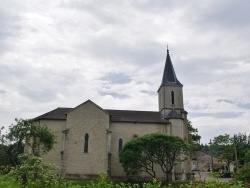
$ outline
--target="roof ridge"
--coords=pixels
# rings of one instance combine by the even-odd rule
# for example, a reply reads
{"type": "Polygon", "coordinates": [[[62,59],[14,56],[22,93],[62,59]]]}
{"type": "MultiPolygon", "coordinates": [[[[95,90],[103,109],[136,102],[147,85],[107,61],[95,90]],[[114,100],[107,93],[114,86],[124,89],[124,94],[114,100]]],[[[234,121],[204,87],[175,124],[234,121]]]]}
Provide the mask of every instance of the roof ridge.
{"type": "Polygon", "coordinates": [[[136,112],[154,112],[161,113],[158,111],[148,111],[142,110],[144,111],[140,110],[127,110],[113,109],[103,109],[109,111],[109,110],[112,111],[110,110],[115,111],[123,111],[136,112]]]}

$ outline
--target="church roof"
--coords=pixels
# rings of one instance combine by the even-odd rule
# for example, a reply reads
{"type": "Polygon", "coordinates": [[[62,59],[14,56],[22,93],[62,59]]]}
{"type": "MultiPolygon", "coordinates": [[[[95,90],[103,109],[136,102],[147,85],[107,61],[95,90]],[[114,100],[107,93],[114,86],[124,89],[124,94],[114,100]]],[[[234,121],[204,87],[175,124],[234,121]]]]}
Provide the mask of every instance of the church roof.
{"type": "Polygon", "coordinates": [[[160,112],[150,111],[143,111],[117,110],[105,110],[110,114],[111,120],[109,121],[114,122],[136,122],[141,123],[139,122],[146,123],[169,123],[169,121],[165,119],[163,119],[160,112]]]}
{"type": "Polygon", "coordinates": [[[165,65],[162,81],[161,85],[175,85],[182,86],[182,85],[179,81],[176,76],[172,62],[169,54],[169,50],[167,50],[167,55],[165,65]]]}
{"type": "Polygon", "coordinates": [[[173,110],[168,113],[166,117],[168,119],[182,119],[182,116],[173,109],[173,110]]]}
{"type": "Polygon", "coordinates": [[[71,110],[73,109],[71,108],[65,108],[59,107],[55,109],[39,116],[33,119],[36,120],[46,119],[51,120],[66,120],[66,113],[67,113],[71,110]]]}
{"type": "MultiPolygon", "coordinates": [[[[165,119],[163,119],[160,112],[150,111],[144,111],[116,110],[107,110],[103,109],[110,115],[110,121],[113,122],[124,122],[151,123],[169,123],[169,121],[165,119]]],[[[35,118],[33,119],[36,120],[44,120],[42,119],[49,120],[66,120],[66,114],[74,108],[58,108],[53,110],[35,118]]]]}

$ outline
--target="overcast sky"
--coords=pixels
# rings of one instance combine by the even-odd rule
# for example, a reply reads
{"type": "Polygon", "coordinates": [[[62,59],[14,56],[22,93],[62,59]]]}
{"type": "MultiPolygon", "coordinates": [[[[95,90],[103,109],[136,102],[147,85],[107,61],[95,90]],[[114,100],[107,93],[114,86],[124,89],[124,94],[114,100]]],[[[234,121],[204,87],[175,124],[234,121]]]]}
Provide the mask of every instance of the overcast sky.
{"type": "Polygon", "coordinates": [[[59,107],[74,107],[89,99],[104,109],[145,110],[158,111],[158,100],[157,91],[161,82],[165,62],[167,45],[169,46],[170,54],[178,78],[183,85],[185,109],[189,112],[188,117],[192,122],[194,127],[198,129],[204,143],[221,134],[250,133],[250,5],[250,1],[244,0],[209,0],[205,1],[195,0],[184,1],[172,0],[128,0],[124,1],[112,0],[55,0],[51,1],[39,0],[1,0],[0,13],[0,126],[7,126],[15,122],[14,118],[32,118],[59,107]]]}

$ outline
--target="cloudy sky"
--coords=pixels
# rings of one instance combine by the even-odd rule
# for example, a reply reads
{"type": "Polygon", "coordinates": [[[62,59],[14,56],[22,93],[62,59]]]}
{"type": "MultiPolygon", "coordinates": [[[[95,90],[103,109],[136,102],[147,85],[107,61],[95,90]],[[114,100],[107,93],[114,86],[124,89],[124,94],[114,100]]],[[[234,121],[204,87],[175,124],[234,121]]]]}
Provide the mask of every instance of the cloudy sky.
{"type": "Polygon", "coordinates": [[[157,91],[161,82],[166,55],[167,44],[169,46],[170,54],[178,78],[184,86],[184,97],[185,107],[195,128],[198,128],[204,144],[214,137],[225,133],[232,134],[240,132],[250,133],[250,10],[250,1],[244,0],[209,0],[205,1],[195,0],[184,1],[172,0],[128,0],[124,1],[112,0],[55,0],[51,1],[39,0],[1,0],[0,13],[0,126],[7,126],[15,122],[14,118],[32,118],[59,107],[74,107],[89,99],[103,108],[114,109],[147,110],[158,111],[157,91]]]}

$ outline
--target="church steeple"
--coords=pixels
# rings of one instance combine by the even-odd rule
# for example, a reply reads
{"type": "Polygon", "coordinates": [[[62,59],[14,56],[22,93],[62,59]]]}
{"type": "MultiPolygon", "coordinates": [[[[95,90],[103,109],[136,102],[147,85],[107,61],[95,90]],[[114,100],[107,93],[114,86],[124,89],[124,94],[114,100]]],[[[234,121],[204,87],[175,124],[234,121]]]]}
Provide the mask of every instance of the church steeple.
{"type": "Polygon", "coordinates": [[[161,85],[177,85],[182,86],[182,85],[179,81],[176,76],[172,62],[169,54],[169,50],[167,48],[167,55],[165,63],[165,67],[164,69],[162,81],[161,85]]]}
{"type": "Polygon", "coordinates": [[[161,84],[159,89],[158,90],[159,106],[159,110],[162,114],[164,118],[170,115],[168,114],[174,110],[180,114],[183,109],[184,111],[183,100],[183,95],[182,88],[183,86],[177,78],[174,69],[169,53],[169,51],[167,48],[167,55],[165,63],[165,67],[164,70],[161,84]]]}

